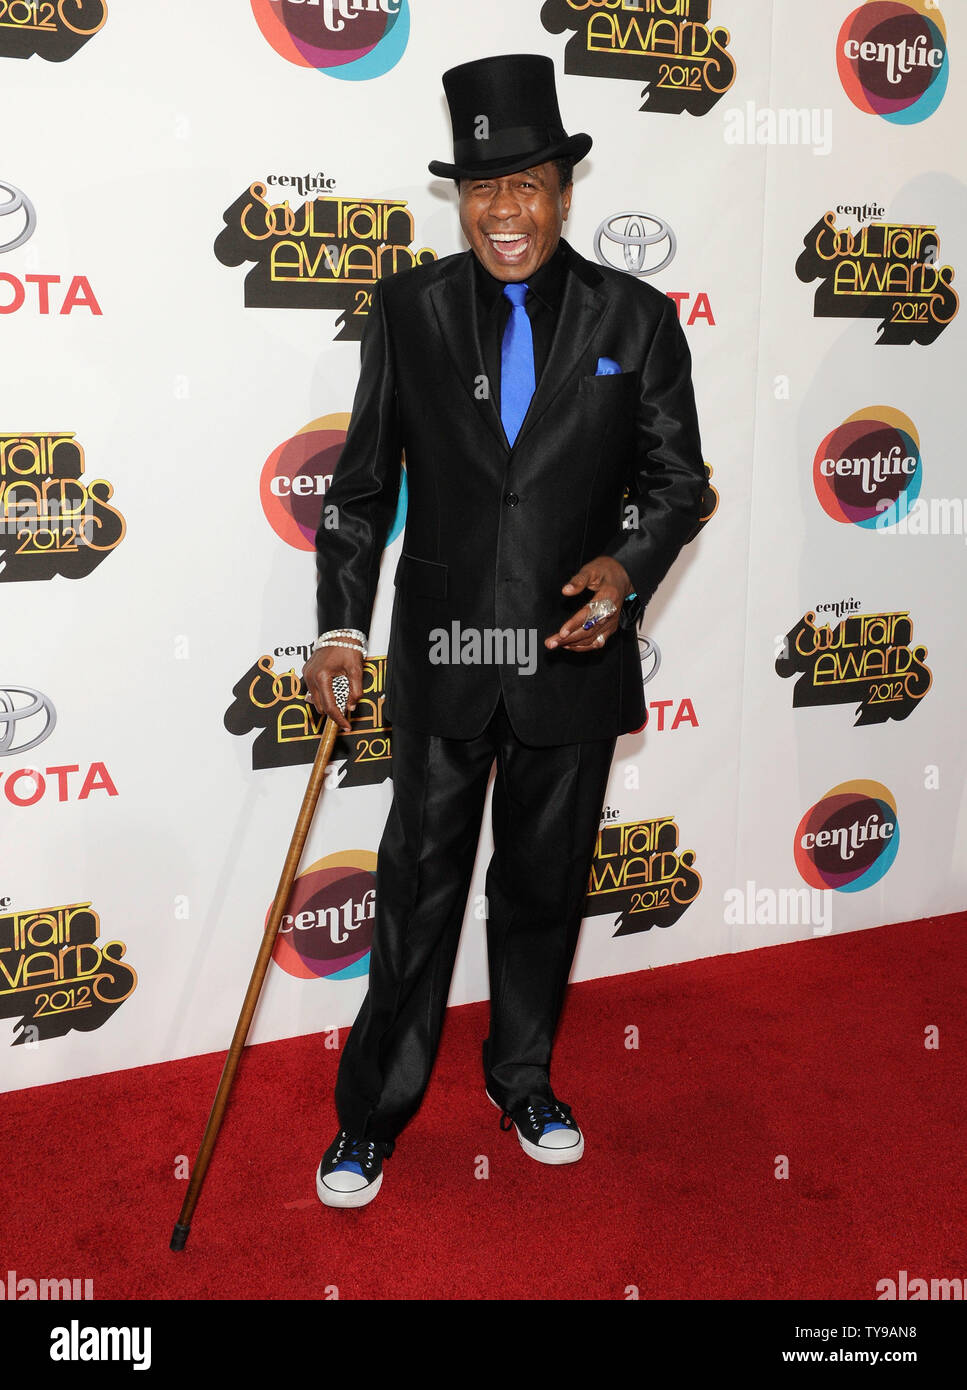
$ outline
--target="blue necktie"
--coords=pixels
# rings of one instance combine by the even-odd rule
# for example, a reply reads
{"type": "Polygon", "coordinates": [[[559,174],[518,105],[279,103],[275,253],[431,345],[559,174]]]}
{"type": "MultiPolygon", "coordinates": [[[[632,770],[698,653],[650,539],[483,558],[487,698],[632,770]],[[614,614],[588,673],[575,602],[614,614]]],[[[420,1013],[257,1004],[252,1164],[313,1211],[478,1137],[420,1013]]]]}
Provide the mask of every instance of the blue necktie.
{"type": "Polygon", "coordinates": [[[501,353],[501,418],[508,441],[513,445],[528,409],[536,385],[532,328],[524,304],[528,287],[526,283],[507,283],[502,291],[513,306],[503,335],[501,353]]]}

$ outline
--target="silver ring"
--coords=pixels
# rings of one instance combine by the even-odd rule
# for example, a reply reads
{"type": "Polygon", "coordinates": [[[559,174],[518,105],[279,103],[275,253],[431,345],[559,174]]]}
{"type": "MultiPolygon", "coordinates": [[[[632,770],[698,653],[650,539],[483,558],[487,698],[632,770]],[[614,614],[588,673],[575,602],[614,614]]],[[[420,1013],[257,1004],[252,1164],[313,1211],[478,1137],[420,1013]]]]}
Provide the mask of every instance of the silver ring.
{"type": "Polygon", "coordinates": [[[616,612],[616,606],[610,599],[595,599],[588,604],[588,609],[589,617],[596,620],[609,617],[616,612]]]}

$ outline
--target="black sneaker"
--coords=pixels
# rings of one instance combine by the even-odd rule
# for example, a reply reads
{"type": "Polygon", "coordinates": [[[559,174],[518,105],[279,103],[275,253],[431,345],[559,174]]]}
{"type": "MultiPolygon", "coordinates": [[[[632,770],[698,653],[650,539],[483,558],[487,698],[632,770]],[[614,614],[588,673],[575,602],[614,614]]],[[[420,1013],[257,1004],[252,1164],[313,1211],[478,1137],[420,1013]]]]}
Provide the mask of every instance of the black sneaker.
{"type": "MultiPolygon", "coordinates": [[[[584,1138],[568,1106],[552,1097],[533,1096],[510,1111],[503,1111],[500,1122],[501,1129],[506,1131],[515,1125],[522,1149],[536,1161],[547,1164],[565,1164],[578,1161],[584,1153],[584,1138]]],[[[488,1091],[488,1100],[497,1105],[488,1091]]]]}
{"type": "Polygon", "coordinates": [[[382,1183],[382,1162],[393,1153],[394,1141],[371,1141],[354,1139],[341,1130],[322,1158],[316,1177],[317,1195],[324,1204],[335,1207],[352,1208],[366,1205],[375,1198],[382,1183]]]}

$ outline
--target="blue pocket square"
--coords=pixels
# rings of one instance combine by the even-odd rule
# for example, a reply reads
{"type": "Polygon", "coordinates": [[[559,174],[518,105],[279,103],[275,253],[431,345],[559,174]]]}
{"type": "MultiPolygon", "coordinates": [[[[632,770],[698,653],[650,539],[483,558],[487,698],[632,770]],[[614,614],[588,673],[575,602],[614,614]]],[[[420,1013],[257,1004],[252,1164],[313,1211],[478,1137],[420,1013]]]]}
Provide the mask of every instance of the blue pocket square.
{"type": "Polygon", "coordinates": [[[622,369],[616,361],[607,357],[600,357],[597,363],[596,376],[616,374],[621,374],[622,369]]]}

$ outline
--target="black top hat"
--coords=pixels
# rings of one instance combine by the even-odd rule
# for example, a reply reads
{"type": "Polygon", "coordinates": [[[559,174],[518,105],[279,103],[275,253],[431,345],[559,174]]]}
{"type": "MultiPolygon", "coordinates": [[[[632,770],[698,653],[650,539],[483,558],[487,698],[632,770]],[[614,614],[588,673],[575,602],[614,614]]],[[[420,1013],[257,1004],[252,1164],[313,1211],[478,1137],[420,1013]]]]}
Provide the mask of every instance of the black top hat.
{"type": "Polygon", "coordinates": [[[446,71],[442,80],[449,107],[453,134],[454,164],[432,161],[428,169],[437,176],[455,178],[501,177],[566,155],[580,161],[588,152],[593,142],[589,134],[568,135],[563,128],[556,91],[553,60],[543,55],[517,54],[490,57],[466,63],[446,71]]]}

